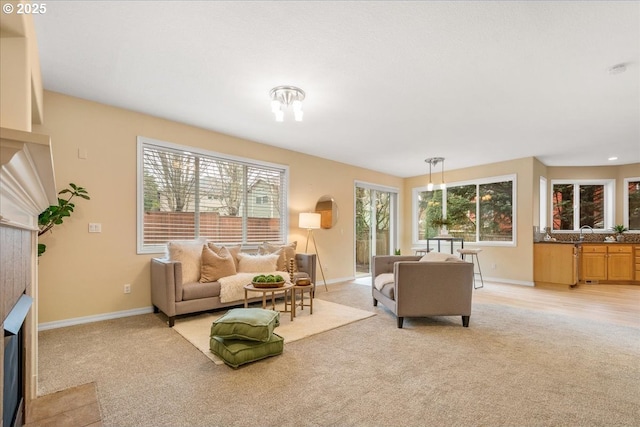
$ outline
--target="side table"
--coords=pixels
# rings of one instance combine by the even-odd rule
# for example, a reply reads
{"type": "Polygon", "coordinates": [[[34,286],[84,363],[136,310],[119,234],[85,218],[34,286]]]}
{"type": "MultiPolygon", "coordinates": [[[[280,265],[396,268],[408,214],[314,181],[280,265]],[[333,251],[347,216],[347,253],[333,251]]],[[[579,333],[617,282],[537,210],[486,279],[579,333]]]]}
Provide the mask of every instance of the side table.
{"type": "Polygon", "coordinates": [[[307,285],[294,285],[292,289],[292,313],[294,318],[296,315],[296,306],[298,306],[296,294],[300,290],[300,301],[299,305],[301,310],[303,310],[305,306],[310,307],[310,314],[313,314],[313,291],[314,285],[311,284],[307,285]],[[304,304],[304,296],[305,292],[309,292],[309,304],[304,304]]]}
{"type": "Polygon", "coordinates": [[[270,291],[271,295],[272,310],[275,310],[275,292],[284,292],[284,298],[285,306],[283,312],[290,312],[292,322],[295,314],[293,306],[292,289],[295,286],[291,283],[287,282],[282,286],[277,288],[258,288],[251,284],[244,285],[244,307],[248,308],[248,292],[262,292],[262,308],[266,310],[266,296],[270,291]],[[292,309],[287,309],[291,300],[292,309]]]}

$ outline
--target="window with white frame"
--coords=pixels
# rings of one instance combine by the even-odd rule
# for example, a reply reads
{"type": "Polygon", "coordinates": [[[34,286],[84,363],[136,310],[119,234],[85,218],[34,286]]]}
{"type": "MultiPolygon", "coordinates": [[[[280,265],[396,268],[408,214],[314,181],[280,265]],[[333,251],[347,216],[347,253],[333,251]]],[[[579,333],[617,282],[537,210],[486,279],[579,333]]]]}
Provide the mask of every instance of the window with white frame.
{"type": "Polygon", "coordinates": [[[436,236],[445,229],[451,236],[463,238],[465,242],[502,243],[515,244],[515,221],[516,179],[515,175],[488,178],[472,182],[456,183],[449,183],[445,189],[429,191],[424,187],[414,188],[413,192],[414,232],[414,242],[419,243],[436,236]]]}
{"type": "Polygon", "coordinates": [[[164,251],[167,241],[203,238],[220,243],[240,243],[246,245],[256,245],[264,241],[283,242],[287,241],[287,196],[288,168],[284,166],[229,156],[138,136],[138,253],[155,253],[164,251]]]}
{"type": "Polygon", "coordinates": [[[607,230],[613,226],[614,216],[614,180],[552,180],[552,230],[557,231],[576,231],[584,226],[588,226],[595,230],[607,230]]]}
{"type": "Polygon", "coordinates": [[[624,224],[631,232],[640,232],[640,177],[635,177],[633,178],[625,178],[624,183],[624,224]]]}
{"type": "Polygon", "coordinates": [[[547,181],[545,177],[540,177],[539,184],[539,231],[542,232],[546,229],[547,225],[547,181]]]}

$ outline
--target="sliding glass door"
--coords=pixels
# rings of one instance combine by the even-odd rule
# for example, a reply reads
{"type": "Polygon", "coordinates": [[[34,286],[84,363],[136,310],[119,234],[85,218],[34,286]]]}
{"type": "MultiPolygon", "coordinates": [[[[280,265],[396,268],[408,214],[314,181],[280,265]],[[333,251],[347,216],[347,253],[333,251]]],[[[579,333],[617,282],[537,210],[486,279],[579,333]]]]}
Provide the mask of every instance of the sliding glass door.
{"type": "Polygon", "coordinates": [[[364,183],[357,182],[355,188],[355,239],[356,243],[355,266],[356,276],[370,275],[370,261],[372,256],[393,254],[397,246],[397,190],[364,183]]]}

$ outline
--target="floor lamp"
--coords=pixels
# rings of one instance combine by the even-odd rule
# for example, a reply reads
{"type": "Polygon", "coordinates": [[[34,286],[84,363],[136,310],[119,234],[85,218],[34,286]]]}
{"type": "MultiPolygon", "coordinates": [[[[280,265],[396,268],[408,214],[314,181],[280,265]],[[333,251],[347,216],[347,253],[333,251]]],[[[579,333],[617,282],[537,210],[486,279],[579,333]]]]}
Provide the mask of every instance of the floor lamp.
{"type": "Polygon", "coordinates": [[[305,250],[305,254],[308,250],[309,240],[313,240],[314,247],[321,273],[324,283],[325,289],[328,291],[327,283],[324,274],[319,254],[317,248],[315,237],[313,231],[321,228],[321,214],[317,213],[299,213],[299,227],[307,230],[307,240],[305,250]]]}

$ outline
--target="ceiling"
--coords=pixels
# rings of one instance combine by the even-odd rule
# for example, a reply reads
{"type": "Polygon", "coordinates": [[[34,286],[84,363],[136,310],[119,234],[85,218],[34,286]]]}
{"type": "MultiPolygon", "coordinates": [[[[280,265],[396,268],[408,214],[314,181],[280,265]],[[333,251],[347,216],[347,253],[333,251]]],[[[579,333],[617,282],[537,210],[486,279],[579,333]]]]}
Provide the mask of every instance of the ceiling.
{"type": "Polygon", "coordinates": [[[47,3],[46,14],[34,16],[45,89],[140,112],[401,177],[426,174],[425,157],[444,156],[446,170],[525,157],[535,156],[548,166],[592,166],[640,162],[640,1],[497,2],[431,1],[357,1],[211,1],[59,1],[47,3]],[[304,122],[295,122],[289,110],[280,124],[270,111],[269,89],[279,85],[295,85],[306,91],[304,122]],[[611,66],[625,64],[626,72],[610,73],[611,66]]]}

